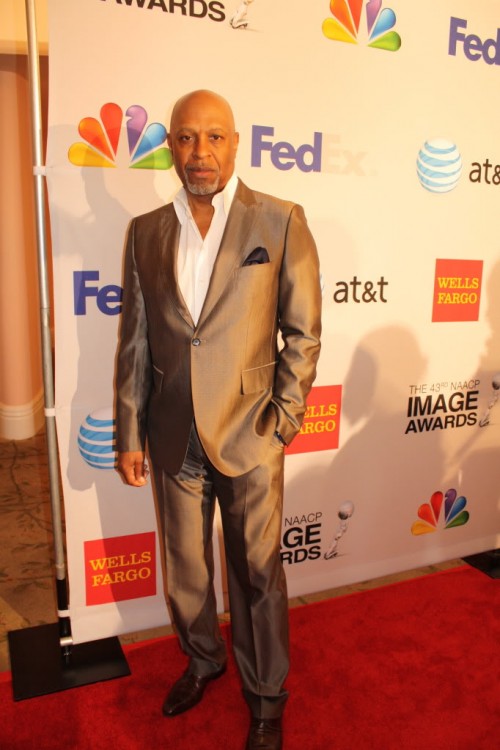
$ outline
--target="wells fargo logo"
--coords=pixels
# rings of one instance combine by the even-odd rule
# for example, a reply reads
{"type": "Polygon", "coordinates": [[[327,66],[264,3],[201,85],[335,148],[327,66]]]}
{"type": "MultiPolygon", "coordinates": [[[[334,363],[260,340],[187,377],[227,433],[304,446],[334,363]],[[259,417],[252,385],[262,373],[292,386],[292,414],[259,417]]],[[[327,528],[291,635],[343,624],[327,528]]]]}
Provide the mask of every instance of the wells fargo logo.
{"type": "Polygon", "coordinates": [[[313,388],[309,395],[304,420],[300,431],[286,451],[287,454],[292,454],[326,450],[337,449],[339,444],[339,434],[342,388],[341,384],[332,386],[322,386],[313,388]]]}
{"type": "Polygon", "coordinates": [[[483,261],[473,260],[449,260],[437,259],[436,264],[432,321],[437,322],[470,321],[477,321],[479,317],[479,311],[481,295],[483,261]]]}
{"type": "Polygon", "coordinates": [[[156,595],[156,558],[155,531],[139,534],[88,541],[84,543],[86,590],[86,603],[89,606],[156,595]]]}

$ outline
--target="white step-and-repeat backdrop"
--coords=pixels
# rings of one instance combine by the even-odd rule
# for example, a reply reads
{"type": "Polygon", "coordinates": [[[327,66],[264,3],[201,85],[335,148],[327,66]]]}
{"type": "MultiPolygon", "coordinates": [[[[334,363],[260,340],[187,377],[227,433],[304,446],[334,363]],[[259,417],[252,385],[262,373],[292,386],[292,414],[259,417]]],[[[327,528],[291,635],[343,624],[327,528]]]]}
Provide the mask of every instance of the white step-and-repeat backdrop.
{"type": "MultiPolygon", "coordinates": [[[[73,632],[76,642],[167,623],[152,490],[123,487],[113,467],[113,370],[120,311],[123,238],[130,218],[170,200],[178,187],[165,137],[173,101],[190,90],[207,87],[224,95],[233,106],[240,135],[237,173],[250,186],[303,204],[319,248],[324,296],[323,349],[302,432],[287,453],[282,552],[292,596],[498,547],[500,538],[500,255],[497,200],[500,193],[500,140],[496,115],[500,75],[500,14],[496,3],[461,0],[310,0],[178,0],[49,0],[50,124],[47,164],[54,257],[57,413],[66,510],[73,632]]],[[[223,572],[216,577],[221,608],[223,572]]]]}

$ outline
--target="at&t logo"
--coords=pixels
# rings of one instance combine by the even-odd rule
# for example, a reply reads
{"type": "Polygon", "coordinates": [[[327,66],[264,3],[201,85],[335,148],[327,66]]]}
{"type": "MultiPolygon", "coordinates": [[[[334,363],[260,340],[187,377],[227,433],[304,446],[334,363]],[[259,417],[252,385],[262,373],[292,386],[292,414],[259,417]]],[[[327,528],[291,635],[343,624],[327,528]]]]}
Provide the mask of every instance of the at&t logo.
{"type": "Polygon", "coordinates": [[[89,466],[96,469],[114,469],[116,462],[115,443],[116,431],[112,407],[106,407],[97,410],[88,415],[80,427],[77,440],[80,455],[89,466]]]}
{"type": "Polygon", "coordinates": [[[390,283],[382,276],[377,282],[369,281],[361,281],[356,275],[349,281],[339,281],[335,283],[335,290],[333,294],[333,299],[336,304],[345,304],[352,301],[357,304],[378,302],[387,303],[386,289],[390,283]]]}
{"type": "MultiPolygon", "coordinates": [[[[433,193],[444,193],[452,191],[457,185],[461,178],[463,169],[463,163],[461,155],[457,147],[452,141],[441,138],[437,138],[426,141],[418,152],[417,161],[417,176],[423,188],[433,193]]],[[[477,185],[500,186],[500,164],[486,157],[484,160],[471,162],[468,177],[470,183],[477,185]]]]}
{"type": "Polygon", "coordinates": [[[455,144],[448,140],[439,138],[426,141],[418,153],[417,162],[417,176],[423,188],[434,193],[444,193],[453,190],[458,183],[462,172],[462,158],[455,144]]]}

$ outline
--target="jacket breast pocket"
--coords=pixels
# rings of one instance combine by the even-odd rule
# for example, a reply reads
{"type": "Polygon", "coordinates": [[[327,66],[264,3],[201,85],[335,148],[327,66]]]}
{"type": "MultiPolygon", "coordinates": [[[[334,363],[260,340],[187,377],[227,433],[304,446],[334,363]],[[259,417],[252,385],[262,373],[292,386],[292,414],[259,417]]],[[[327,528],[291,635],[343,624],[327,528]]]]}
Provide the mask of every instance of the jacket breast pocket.
{"type": "Polygon", "coordinates": [[[276,361],[274,361],[265,365],[248,369],[242,371],[241,381],[242,383],[242,394],[248,394],[253,393],[273,388],[276,361]]]}
{"type": "Polygon", "coordinates": [[[279,278],[278,274],[279,270],[275,262],[261,263],[238,268],[234,275],[234,284],[231,290],[237,297],[240,310],[251,311],[251,315],[258,314],[263,317],[268,314],[276,305],[279,278]]]}

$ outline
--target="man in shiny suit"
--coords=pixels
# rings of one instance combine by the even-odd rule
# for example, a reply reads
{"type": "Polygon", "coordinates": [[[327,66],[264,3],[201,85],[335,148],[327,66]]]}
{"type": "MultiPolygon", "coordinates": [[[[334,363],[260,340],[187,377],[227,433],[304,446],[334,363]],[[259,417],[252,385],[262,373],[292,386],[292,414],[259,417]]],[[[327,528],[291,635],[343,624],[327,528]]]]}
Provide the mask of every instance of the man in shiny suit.
{"type": "Polygon", "coordinates": [[[280,558],[284,449],[300,429],[319,354],[321,295],[317,251],[301,207],[249,189],[233,173],[239,138],[229,104],[218,95],[204,89],[183,96],[173,108],[168,141],[182,186],[173,202],[131,221],[125,257],[123,312],[117,363],[117,431],[118,469],[127,483],[138,488],[146,483],[145,446],[148,442],[165,541],[168,594],[173,620],[183,650],[189,658],[187,670],[172,688],[163,705],[164,715],[175,716],[199,703],[208,683],[226,671],[226,651],[218,626],[213,580],[212,527],[216,497],[219,503],[224,535],[234,653],[252,716],[246,750],[282,748],[281,718],[287,694],[283,686],[288,670],[288,619],[286,581],[280,558]]]}

